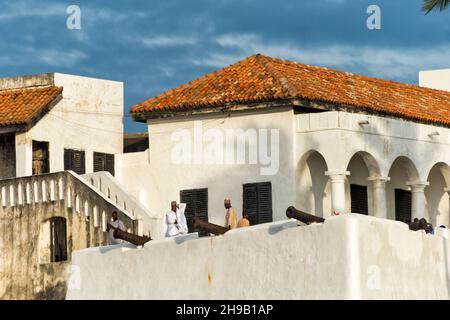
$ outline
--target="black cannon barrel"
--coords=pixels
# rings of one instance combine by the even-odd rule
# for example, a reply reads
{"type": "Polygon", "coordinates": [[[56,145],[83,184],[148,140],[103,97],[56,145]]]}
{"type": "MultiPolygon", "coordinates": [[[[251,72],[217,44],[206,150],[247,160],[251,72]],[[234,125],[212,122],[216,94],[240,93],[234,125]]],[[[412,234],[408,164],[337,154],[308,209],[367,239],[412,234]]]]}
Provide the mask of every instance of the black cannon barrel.
{"type": "Polygon", "coordinates": [[[137,246],[141,246],[150,241],[152,239],[150,238],[145,236],[141,236],[130,233],[124,231],[114,227],[108,223],[108,227],[111,229],[115,229],[113,234],[114,238],[123,240],[133,244],[137,246]]]}
{"type": "Polygon", "coordinates": [[[315,223],[322,223],[326,220],[325,219],[306,213],[296,209],[295,207],[291,206],[286,210],[286,216],[289,218],[293,218],[298,220],[306,224],[315,223]]]}
{"type": "Polygon", "coordinates": [[[229,229],[222,226],[210,223],[202,220],[196,217],[195,217],[192,222],[194,229],[216,235],[221,235],[229,231],[229,229]]]}

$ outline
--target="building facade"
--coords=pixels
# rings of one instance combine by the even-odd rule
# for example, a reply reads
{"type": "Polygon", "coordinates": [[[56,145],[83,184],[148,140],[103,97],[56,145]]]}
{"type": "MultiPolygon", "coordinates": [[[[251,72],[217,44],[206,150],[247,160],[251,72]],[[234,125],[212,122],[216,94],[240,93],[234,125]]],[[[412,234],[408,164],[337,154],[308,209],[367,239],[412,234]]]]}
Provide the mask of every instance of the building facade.
{"type": "Polygon", "coordinates": [[[194,209],[189,214],[203,217],[214,223],[223,224],[225,213],[222,200],[229,196],[240,214],[249,213],[254,224],[285,219],[285,209],[294,204],[298,209],[326,218],[334,214],[352,212],[408,222],[415,218],[424,218],[436,225],[449,225],[450,141],[450,93],[425,87],[447,88],[443,71],[421,73],[421,87],[362,76],[256,55],[146,101],[131,108],[132,116],[138,121],[147,122],[150,148],[144,163],[135,160],[146,155],[136,153],[134,158],[121,161],[117,178],[134,192],[152,213],[164,215],[171,200],[187,200],[194,209]]]}

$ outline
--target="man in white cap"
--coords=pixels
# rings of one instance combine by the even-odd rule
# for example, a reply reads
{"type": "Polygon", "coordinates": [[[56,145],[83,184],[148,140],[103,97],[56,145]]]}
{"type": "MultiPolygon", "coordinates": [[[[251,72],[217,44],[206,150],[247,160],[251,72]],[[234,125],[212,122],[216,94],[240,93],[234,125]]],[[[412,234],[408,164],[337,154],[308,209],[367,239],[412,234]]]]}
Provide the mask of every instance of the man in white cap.
{"type": "Polygon", "coordinates": [[[170,237],[182,234],[187,234],[188,230],[186,218],[184,213],[186,208],[186,204],[182,203],[178,206],[176,201],[171,201],[171,209],[166,215],[166,225],[165,236],[170,237]]]}
{"type": "Polygon", "coordinates": [[[230,198],[226,198],[224,201],[224,205],[227,210],[226,214],[225,223],[225,227],[231,229],[233,229],[237,227],[237,215],[235,209],[232,207],[230,198]]]}

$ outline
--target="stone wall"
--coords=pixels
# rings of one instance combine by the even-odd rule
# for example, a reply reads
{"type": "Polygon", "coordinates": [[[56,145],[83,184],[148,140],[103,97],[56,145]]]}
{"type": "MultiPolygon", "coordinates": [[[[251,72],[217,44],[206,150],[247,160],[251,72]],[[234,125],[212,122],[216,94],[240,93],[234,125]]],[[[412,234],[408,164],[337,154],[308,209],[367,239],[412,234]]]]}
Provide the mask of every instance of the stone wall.
{"type": "Polygon", "coordinates": [[[73,251],[106,244],[106,224],[112,211],[119,211],[119,218],[123,220],[129,231],[136,231],[137,227],[131,218],[127,217],[115,204],[96,192],[82,179],[69,171],[50,174],[5,180],[0,180],[0,299],[64,299],[67,288],[67,281],[70,275],[70,258],[73,251]],[[48,263],[42,256],[48,248],[42,246],[42,239],[49,235],[43,233],[42,225],[52,217],[62,217],[66,219],[67,233],[67,247],[68,261],[48,263]]]}

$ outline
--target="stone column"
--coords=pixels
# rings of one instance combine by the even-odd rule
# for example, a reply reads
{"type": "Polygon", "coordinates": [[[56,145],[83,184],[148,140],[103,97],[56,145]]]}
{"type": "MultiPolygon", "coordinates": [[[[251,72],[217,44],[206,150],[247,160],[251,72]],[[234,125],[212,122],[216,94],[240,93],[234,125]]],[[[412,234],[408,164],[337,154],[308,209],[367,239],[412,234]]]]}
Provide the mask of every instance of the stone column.
{"type": "Polygon", "coordinates": [[[450,187],[446,188],[443,190],[448,193],[449,197],[449,210],[448,214],[450,214],[450,187]]]}
{"type": "Polygon", "coordinates": [[[345,183],[345,177],[351,174],[347,171],[328,171],[324,174],[329,177],[331,185],[332,209],[332,214],[337,213],[341,214],[346,213],[347,208],[346,207],[345,183]]]}
{"type": "Polygon", "coordinates": [[[387,219],[387,213],[386,190],[386,183],[391,179],[388,177],[369,177],[368,180],[372,182],[373,192],[373,216],[380,218],[387,219]]]}
{"type": "Polygon", "coordinates": [[[429,220],[428,215],[426,211],[426,203],[425,192],[424,194],[425,188],[430,184],[427,182],[413,181],[415,182],[407,182],[406,186],[407,185],[411,187],[412,199],[412,221],[416,218],[420,219],[423,218],[429,220]]]}

